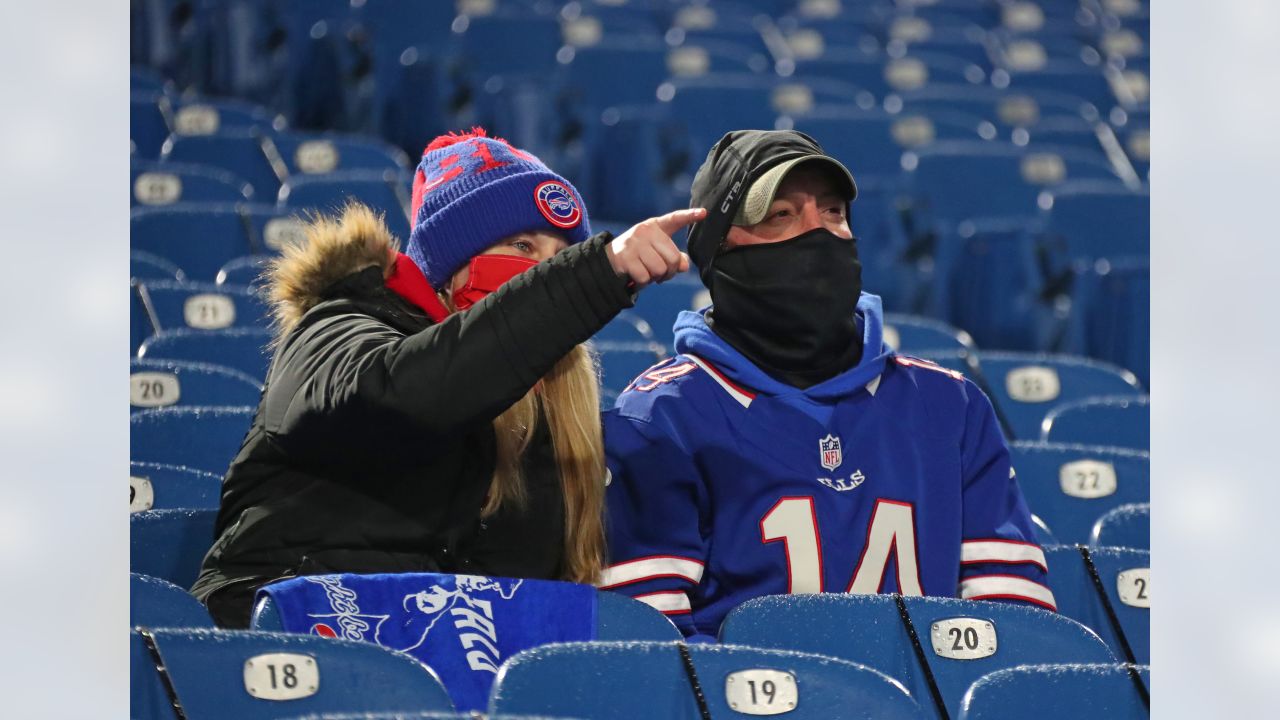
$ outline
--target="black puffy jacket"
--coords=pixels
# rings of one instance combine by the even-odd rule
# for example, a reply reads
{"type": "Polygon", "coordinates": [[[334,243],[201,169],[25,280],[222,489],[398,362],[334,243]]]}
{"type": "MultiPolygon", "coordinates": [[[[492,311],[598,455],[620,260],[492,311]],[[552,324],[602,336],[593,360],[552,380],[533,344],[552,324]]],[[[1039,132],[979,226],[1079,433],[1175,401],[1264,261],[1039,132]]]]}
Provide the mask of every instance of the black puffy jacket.
{"type": "Polygon", "coordinates": [[[436,571],[554,579],[559,576],[563,537],[563,499],[545,422],[523,461],[531,499],[523,511],[500,512],[480,523],[479,515],[494,469],[496,443],[491,421],[524,395],[562,357],[634,301],[624,281],[613,272],[606,255],[607,235],[599,235],[565,250],[515,278],[471,308],[435,323],[423,310],[387,287],[392,241],[382,224],[366,218],[333,227],[328,237],[312,237],[305,262],[293,263],[283,337],[274,357],[252,425],[225,477],[215,539],[191,592],[210,607],[220,626],[246,626],[253,592],[262,584],[285,576],[332,572],[391,572],[436,571]]]}

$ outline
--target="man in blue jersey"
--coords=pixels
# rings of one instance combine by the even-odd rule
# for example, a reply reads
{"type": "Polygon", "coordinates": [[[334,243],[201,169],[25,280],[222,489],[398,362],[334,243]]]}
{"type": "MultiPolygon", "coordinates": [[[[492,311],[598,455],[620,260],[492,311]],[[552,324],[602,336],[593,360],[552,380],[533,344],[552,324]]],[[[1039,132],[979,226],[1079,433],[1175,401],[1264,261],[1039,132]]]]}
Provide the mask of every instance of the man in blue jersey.
{"type": "Polygon", "coordinates": [[[714,636],[729,610],[751,597],[777,593],[876,592],[1008,600],[1055,609],[1043,559],[990,400],[960,373],[890,351],[883,343],[881,299],[861,291],[861,268],[847,215],[858,190],[849,171],[802,132],[749,130],[728,133],[712,149],[693,181],[692,206],[708,208],[707,218],[691,228],[688,249],[713,300],[709,309],[681,313],[675,324],[675,355],[637,377],[605,416],[604,429],[610,478],[607,496],[610,559],[601,586],[629,594],[668,614],[687,636],[714,636]]]}

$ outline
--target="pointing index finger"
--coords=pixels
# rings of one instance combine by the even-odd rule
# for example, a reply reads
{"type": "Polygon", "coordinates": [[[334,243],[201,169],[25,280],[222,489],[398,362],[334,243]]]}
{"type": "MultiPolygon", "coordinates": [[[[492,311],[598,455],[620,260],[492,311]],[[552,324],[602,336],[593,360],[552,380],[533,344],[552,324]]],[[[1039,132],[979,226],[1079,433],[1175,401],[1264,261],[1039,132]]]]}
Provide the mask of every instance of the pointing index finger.
{"type": "Polygon", "coordinates": [[[681,229],[697,222],[705,218],[707,211],[703,208],[689,208],[687,209],[677,210],[655,218],[655,222],[662,231],[669,236],[681,229]]]}

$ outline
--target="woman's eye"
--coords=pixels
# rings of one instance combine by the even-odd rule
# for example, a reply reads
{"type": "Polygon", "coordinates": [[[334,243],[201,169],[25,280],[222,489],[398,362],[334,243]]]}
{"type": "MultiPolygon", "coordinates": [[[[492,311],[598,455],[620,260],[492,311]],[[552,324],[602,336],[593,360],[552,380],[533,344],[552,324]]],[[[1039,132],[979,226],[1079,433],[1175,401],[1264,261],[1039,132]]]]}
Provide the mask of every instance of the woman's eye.
{"type": "Polygon", "coordinates": [[[512,247],[524,253],[530,253],[534,250],[532,244],[527,241],[520,240],[513,243],[512,247]]]}

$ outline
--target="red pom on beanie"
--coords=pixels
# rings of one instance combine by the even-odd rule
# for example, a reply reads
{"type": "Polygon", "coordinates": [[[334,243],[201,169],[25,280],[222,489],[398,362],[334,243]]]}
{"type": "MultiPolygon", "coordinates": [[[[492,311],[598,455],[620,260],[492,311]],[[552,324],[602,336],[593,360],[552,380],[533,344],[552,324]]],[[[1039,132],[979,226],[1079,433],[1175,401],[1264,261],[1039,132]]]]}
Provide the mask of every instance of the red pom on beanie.
{"type": "Polygon", "coordinates": [[[476,126],[468,132],[463,133],[449,132],[434,139],[427,145],[423,152],[424,154],[442,148],[472,139],[488,137],[486,130],[484,128],[476,126]]]}

